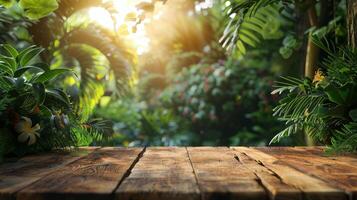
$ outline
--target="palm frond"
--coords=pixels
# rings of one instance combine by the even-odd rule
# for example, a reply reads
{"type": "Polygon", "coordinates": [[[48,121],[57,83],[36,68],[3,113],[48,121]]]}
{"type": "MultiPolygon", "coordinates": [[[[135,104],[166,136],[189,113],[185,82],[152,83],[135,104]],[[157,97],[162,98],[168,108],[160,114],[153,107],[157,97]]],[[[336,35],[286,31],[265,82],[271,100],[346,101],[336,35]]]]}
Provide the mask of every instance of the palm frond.
{"type": "Polygon", "coordinates": [[[357,78],[357,51],[348,47],[335,47],[333,43],[329,42],[325,37],[320,38],[316,36],[313,38],[313,42],[318,46],[325,52],[329,55],[324,59],[322,63],[324,69],[325,68],[329,77],[341,85],[347,82],[353,83],[357,78]]]}
{"type": "Polygon", "coordinates": [[[126,90],[133,71],[133,64],[132,62],[133,58],[133,54],[129,51],[123,47],[125,42],[119,38],[117,38],[109,32],[109,31],[97,26],[91,26],[86,29],[78,29],[74,30],[64,37],[63,39],[69,43],[85,44],[95,48],[99,50],[102,54],[106,56],[109,61],[111,70],[112,70],[115,76],[117,89],[119,93],[126,90]]]}
{"type": "Polygon", "coordinates": [[[301,124],[299,123],[293,123],[273,137],[269,143],[270,146],[272,144],[278,142],[283,138],[289,137],[290,136],[298,132],[301,128],[301,124]]]}
{"type": "MultiPolygon", "coordinates": [[[[273,37],[279,37],[280,17],[280,13],[284,5],[279,3],[282,1],[274,0],[255,0],[251,1],[245,0],[240,1],[230,1],[231,5],[226,8],[226,17],[228,20],[226,27],[220,41],[225,48],[232,52],[236,50],[238,55],[244,55],[248,46],[255,47],[264,39],[270,39],[273,37]]],[[[287,4],[291,1],[284,1],[282,2],[287,4]]]]}
{"type": "Polygon", "coordinates": [[[71,87],[79,87],[79,93],[71,93],[72,98],[75,102],[77,113],[79,113],[82,119],[83,120],[87,120],[91,114],[94,108],[104,94],[105,90],[105,81],[109,72],[109,63],[104,61],[103,60],[104,56],[96,49],[82,44],[71,44],[65,48],[63,54],[66,55],[67,59],[76,59],[80,73],[79,72],[80,76],[78,77],[80,80],[79,84],[71,87]]]}
{"type": "Polygon", "coordinates": [[[352,122],[343,126],[342,130],[336,132],[333,137],[331,146],[328,150],[328,153],[336,153],[351,152],[355,152],[357,149],[357,124],[356,122],[352,122]]]}
{"type": "Polygon", "coordinates": [[[274,87],[278,89],[276,89],[271,92],[271,94],[281,94],[284,92],[293,92],[293,91],[298,89],[304,87],[304,80],[299,79],[294,77],[290,77],[290,76],[288,77],[281,77],[282,81],[276,81],[276,85],[274,87]]]}

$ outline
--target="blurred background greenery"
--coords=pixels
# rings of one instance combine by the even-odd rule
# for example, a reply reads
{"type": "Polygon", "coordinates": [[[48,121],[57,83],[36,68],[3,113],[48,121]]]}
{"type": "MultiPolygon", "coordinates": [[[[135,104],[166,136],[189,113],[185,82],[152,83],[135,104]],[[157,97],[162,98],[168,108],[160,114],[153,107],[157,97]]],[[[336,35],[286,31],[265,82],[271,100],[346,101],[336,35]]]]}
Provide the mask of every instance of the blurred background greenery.
{"type": "MultiPolygon", "coordinates": [[[[0,0],[0,43],[10,44],[20,51],[34,44],[43,47],[44,51],[38,60],[48,64],[44,68],[51,69],[64,68],[73,70],[76,76],[67,73],[59,75],[49,85],[62,89],[69,97],[74,115],[78,123],[91,128],[90,130],[106,137],[83,133],[89,130],[74,131],[76,138],[76,146],[97,145],[111,146],[202,145],[222,146],[239,145],[265,146],[269,144],[270,140],[286,126],[273,115],[273,108],[279,104],[280,96],[271,93],[274,89],[275,82],[280,76],[309,77],[312,81],[315,71],[327,54],[313,51],[317,47],[310,42],[311,34],[333,41],[336,46],[347,42],[346,15],[347,11],[346,0],[313,1],[243,0],[154,0],[150,1],[132,0],[0,0]],[[315,17],[319,23],[313,24],[315,17]],[[307,67],[313,68],[309,73],[307,67]]],[[[306,140],[303,130],[297,130],[293,137],[283,139],[273,145],[306,145],[306,140]]]]}

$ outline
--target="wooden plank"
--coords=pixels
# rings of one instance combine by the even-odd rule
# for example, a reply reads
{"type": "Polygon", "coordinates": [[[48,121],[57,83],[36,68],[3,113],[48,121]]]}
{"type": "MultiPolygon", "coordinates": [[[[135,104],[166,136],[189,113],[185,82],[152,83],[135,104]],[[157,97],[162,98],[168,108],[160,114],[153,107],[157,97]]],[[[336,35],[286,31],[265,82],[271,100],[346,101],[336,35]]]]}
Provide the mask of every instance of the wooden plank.
{"type": "Polygon", "coordinates": [[[0,199],[9,199],[13,198],[13,194],[19,190],[32,183],[38,180],[42,177],[69,163],[73,162],[88,154],[92,152],[96,148],[81,148],[71,152],[55,152],[30,156],[25,157],[14,162],[5,163],[0,166],[0,199]]]}
{"type": "Polygon", "coordinates": [[[188,155],[185,148],[169,147],[161,147],[157,148],[147,148],[143,156],[131,171],[130,175],[121,183],[115,194],[117,200],[194,200],[198,200],[200,199],[198,187],[188,155]]]}
{"type": "Polygon", "coordinates": [[[259,150],[251,148],[241,147],[240,151],[244,153],[248,156],[256,160],[279,176],[282,181],[287,184],[299,188],[303,192],[304,198],[312,199],[335,200],[344,200],[348,198],[345,192],[331,185],[327,182],[325,182],[315,177],[310,176],[304,172],[299,171],[293,168],[279,162],[279,159],[273,156],[266,154],[259,150]]]}
{"type": "Polygon", "coordinates": [[[259,163],[248,156],[242,151],[240,147],[235,147],[237,148],[233,148],[238,159],[241,164],[242,162],[242,166],[253,172],[260,180],[264,187],[268,190],[270,199],[281,200],[297,200],[302,199],[302,194],[300,190],[294,187],[283,182],[275,173],[259,163]]]}
{"type": "Polygon", "coordinates": [[[203,200],[219,199],[262,200],[267,199],[267,195],[263,187],[259,183],[257,176],[253,172],[242,166],[236,159],[233,151],[226,147],[213,148],[211,147],[190,147],[188,150],[193,167],[196,175],[203,200]]]}
{"type": "Polygon", "coordinates": [[[296,147],[292,148],[293,150],[305,153],[305,152],[309,152],[309,153],[314,155],[315,156],[322,157],[325,159],[327,159],[332,162],[340,162],[344,165],[347,165],[355,169],[357,169],[357,154],[355,153],[346,153],[340,154],[334,155],[336,154],[329,155],[325,153],[325,148],[317,146],[318,147],[296,147]]]}
{"type": "Polygon", "coordinates": [[[119,182],[124,176],[133,163],[135,162],[142,150],[141,148],[133,148],[129,149],[125,148],[108,148],[99,149],[84,157],[59,169],[18,192],[16,195],[17,200],[52,199],[50,200],[62,199],[107,199],[111,198],[113,192],[116,188],[119,182]]]}
{"type": "Polygon", "coordinates": [[[317,149],[300,147],[294,148],[260,148],[258,149],[266,153],[274,156],[279,159],[279,163],[290,166],[312,176],[318,177],[323,180],[329,183],[334,185],[339,188],[346,191],[353,199],[357,199],[357,166],[355,165],[357,162],[357,158],[354,156],[338,156],[330,157],[325,155],[321,149],[317,149]]]}

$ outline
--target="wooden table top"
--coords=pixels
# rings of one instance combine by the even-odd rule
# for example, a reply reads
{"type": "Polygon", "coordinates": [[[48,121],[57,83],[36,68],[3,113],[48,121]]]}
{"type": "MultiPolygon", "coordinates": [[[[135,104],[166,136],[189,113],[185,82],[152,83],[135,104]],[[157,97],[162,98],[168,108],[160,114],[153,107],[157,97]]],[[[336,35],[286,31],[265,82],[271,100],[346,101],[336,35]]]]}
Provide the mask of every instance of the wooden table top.
{"type": "Polygon", "coordinates": [[[101,148],[82,148],[70,153],[50,153],[28,156],[15,161],[0,164],[0,199],[40,200],[73,199],[79,200],[104,199],[137,200],[201,200],[212,199],[267,200],[271,199],[284,200],[306,199],[317,200],[325,199],[334,200],[357,200],[357,155],[331,156],[325,156],[321,147],[252,148],[244,147],[171,147],[125,148],[101,148]]]}

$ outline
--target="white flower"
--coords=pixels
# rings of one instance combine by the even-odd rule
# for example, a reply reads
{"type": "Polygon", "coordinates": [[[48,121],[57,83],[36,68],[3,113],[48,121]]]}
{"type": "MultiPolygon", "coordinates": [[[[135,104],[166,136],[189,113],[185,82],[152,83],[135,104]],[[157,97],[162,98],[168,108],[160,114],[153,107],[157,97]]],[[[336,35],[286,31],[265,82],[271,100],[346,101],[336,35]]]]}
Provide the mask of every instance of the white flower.
{"type": "Polygon", "coordinates": [[[20,133],[20,134],[17,139],[18,139],[18,141],[23,143],[27,141],[28,141],[28,145],[31,145],[35,143],[36,141],[36,136],[39,137],[40,137],[40,135],[38,131],[40,130],[40,125],[38,124],[32,127],[32,123],[31,119],[26,117],[22,117],[20,122],[17,123],[15,127],[16,132],[20,133]]]}

